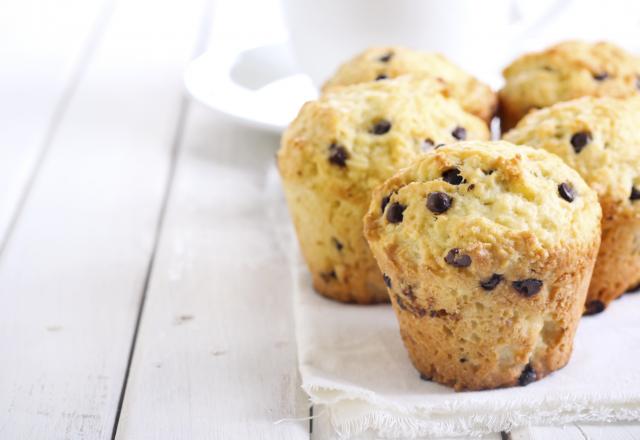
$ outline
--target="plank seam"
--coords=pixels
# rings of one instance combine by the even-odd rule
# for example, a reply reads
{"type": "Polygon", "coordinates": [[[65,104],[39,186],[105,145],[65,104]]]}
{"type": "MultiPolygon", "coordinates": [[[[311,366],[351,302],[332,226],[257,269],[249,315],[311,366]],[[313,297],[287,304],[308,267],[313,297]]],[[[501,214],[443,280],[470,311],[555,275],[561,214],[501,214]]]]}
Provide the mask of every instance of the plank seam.
{"type": "Polygon", "coordinates": [[[579,424],[575,423],[574,424],[574,425],[578,430],[582,436],[583,436],[585,440],[590,440],[589,436],[588,436],[579,424]]]}
{"type": "Polygon", "coordinates": [[[78,59],[74,66],[55,106],[43,140],[35,159],[32,168],[17,202],[13,213],[10,217],[4,236],[0,238],[0,259],[2,258],[21,215],[40,171],[69,105],[83,77],[100,42],[106,31],[108,22],[113,14],[114,6],[114,0],[107,0],[97,16],[85,44],[80,51],[78,59]]]}
{"type": "MultiPolygon", "coordinates": [[[[111,440],[116,439],[119,424],[136,347],[151,279],[156,259],[157,252],[172,191],[179,160],[190,103],[188,96],[183,92],[171,150],[169,168],[160,209],[154,235],[152,249],[148,263],[139,304],[126,366],[112,430],[111,440]]],[[[193,56],[199,55],[205,47],[212,16],[212,0],[207,0],[204,7],[202,21],[200,25],[193,56]]]]}
{"type": "Polygon", "coordinates": [[[512,436],[510,432],[508,431],[502,431],[500,432],[501,440],[512,440],[512,436]]]}
{"type": "Polygon", "coordinates": [[[182,140],[186,118],[189,106],[189,99],[183,94],[181,101],[174,139],[172,145],[169,169],[154,235],[152,249],[145,275],[142,291],[138,305],[138,309],[124,375],[114,421],[111,439],[115,439],[122,409],[132,363],[142,319],[145,305],[158,247],[163,227],[165,216],[170,198],[171,189],[174,178],[178,160],[179,152],[182,140]]]}

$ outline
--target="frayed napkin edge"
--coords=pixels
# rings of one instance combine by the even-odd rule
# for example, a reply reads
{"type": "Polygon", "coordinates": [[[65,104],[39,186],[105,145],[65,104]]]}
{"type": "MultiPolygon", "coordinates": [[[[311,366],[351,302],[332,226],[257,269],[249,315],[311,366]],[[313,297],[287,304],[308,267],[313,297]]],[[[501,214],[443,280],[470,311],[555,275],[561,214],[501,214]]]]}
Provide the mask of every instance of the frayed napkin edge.
{"type": "Polygon", "coordinates": [[[600,397],[599,403],[579,401],[571,401],[570,397],[560,402],[532,401],[531,407],[515,409],[505,405],[501,408],[485,412],[475,411],[471,413],[461,408],[429,408],[418,404],[412,412],[388,402],[351,391],[305,383],[301,386],[309,396],[313,405],[323,405],[328,411],[332,427],[341,437],[348,438],[373,430],[379,436],[385,438],[416,438],[425,436],[448,437],[465,436],[478,436],[530,426],[552,426],[583,422],[592,422],[605,423],[640,420],[640,402],[635,396],[626,401],[617,395],[615,402],[603,402],[600,397]],[[345,406],[366,413],[353,417],[346,416],[345,406]],[[326,398],[320,393],[334,393],[333,398],[326,398]]]}

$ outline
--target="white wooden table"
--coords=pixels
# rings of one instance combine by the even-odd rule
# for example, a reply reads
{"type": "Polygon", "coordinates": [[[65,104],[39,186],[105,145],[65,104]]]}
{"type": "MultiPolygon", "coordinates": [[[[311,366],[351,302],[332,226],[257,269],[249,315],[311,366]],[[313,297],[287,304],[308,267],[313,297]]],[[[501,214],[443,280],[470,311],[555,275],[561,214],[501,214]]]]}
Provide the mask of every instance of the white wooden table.
{"type": "MultiPolygon", "coordinates": [[[[260,196],[279,141],[275,136],[242,128],[186,99],[180,77],[186,62],[206,47],[216,17],[208,0],[154,1],[75,0],[0,2],[0,329],[0,439],[328,439],[334,437],[325,417],[310,421],[273,423],[282,418],[305,418],[311,408],[299,385],[290,298],[285,295],[259,295],[255,292],[290,292],[284,254],[281,273],[269,273],[270,285],[258,285],[252,275],[266,270],[263,257],[275,247],[263,216],[265,206],[247,206],[234,197],[234,188],[260,196]],[[237,245],[234,237],[250,234],[252,245],[237,245]],[[255,213],[250,220],[236,221],[247,210],[255,213]]],[[[639,439],[640,429],[630,424],[527,429],[512,433],[514,438],[639,439]]]]}

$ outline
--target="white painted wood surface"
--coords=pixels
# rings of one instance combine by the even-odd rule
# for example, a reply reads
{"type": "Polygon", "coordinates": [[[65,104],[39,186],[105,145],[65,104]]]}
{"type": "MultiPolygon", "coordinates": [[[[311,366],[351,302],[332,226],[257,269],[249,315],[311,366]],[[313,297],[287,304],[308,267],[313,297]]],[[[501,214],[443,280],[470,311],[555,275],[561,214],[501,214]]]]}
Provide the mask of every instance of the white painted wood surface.
{"type": "Polygon", "coordinates": [[[268,171],[273,178],[274,157],[278,142],[277,138],[213,120],[209,112],[196,105],[190,113],[148,291],[118,430],[118,439],[158,438],[281,439],[308,439],[308,421],[273,424],[281,418],[307,417],[308,405],[298,382],[295,344],[290,295],[291,289],[286,256],[272,232],[267,213],[271,200],[265,193],[268,171]]]}
{"type": "Polygon", "coordinates": [[[37,166],[55,134],[57,127],[93,51],[106,26],[113,6],[110,0],[63,0],[52,2],[37,0],[26,0],[22,2],[0,2],[0,122],[0,220],[0,249],[2,248],[7,231],[19,209],[25,191],[35,172],[37,166]]]}
{"type": "MultiPolygon", "coordinates": [[[[273,185],[273,159],[277,138],[238,126],[185,100],[180,79],[183,66],[201,42],[211,8],[207,0],[156,1],[144,0],[30,0],[0,3],[0,331],[0,439],[293,439],[336,439],[326,416],[315,419],[309,433],[308,402],[299,387],[286,262],[269,225],[266,185],[273,185]],[[286,417],[302,419],[275,424],[286,417]],[[258,285],[256,274],[269,281],[258,285]]],[[[560,428],[536,427],[513,431],[512,440],[573,439],[640,440],[639,424],[582,425],[560,428]]],[[[241,44],[275,37],[262,28],[249,36],[218,16],[211,44],[234,32],[241,44]]],[[[257,12],[246,22],[256,29],[262,14],[257,12]]],[[[252,7],[248,0],[241,0],[242,11],[261,11],[252,7]]],[[[219,11],[238,11],[227,1],[219,11]]]]}
{"type": "Polygon", "coordinates": [[[0,439],[110,438],[117,410],[139,304],[154,243],[155,233],[167,180],[173,142],[180,118],[180,103],[182,99],[181,68],[193,52],[204,6],[203,1],[159,2],[132,0],[117,4],[60,119],[47,154],[0,260],[0,439]]]}
{"type": "Polygon", "coordinates": [[[515,430],[512,434],[512,440],[542,440],[555,439],[578,440],[636,440],[640,438],[640,424],[636,423],[613,423],[609,424],[575,424],[562,427],[534,427],[515,430]]]}

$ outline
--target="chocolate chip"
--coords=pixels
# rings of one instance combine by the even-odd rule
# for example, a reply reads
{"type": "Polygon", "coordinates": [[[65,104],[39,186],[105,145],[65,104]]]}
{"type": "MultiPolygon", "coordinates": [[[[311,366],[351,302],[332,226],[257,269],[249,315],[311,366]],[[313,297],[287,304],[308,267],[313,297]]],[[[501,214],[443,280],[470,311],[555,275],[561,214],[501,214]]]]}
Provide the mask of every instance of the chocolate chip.
{"type": "Polygon", "coordinates": [[[502,431],[500,432],[501,436],[501,440],[512,440],[512,437],[510,432],[504,431],[502,431]]]}
{"type": "Polygon", "coordinates": [[[389,62],[393,56],[393,52],[388,52],[388,53],[378,58],[379,61],[385,63],[389,62]]]}
{"type": "Polygon", "coordinates": [[[445,212],[451,207],[453,199],[447,194],[443,192],[432,192],[428,194],[427,199],[426,205],[428,209],[432,212],[436,214],[440,214],[445,212]]]}
{"type": "Polygon", "coordinates": [[[400,295],[396,294],[394,295],[397,304],[399,308],[403,310],[411,313],[415,316],[421,318],[425,316],[426,312],[424,308],[415,305],[411,303],[406,303],[400,295]]]}
{"type": "Polygon", "coordinates": [[[558,187],[558,191],[560,196],[565,200],[569,202],[573,202],[576,196],[576,193],[573,187],[568,183],[561,183],[558,187]]]}
{"type": "Polygon", "coordinates": [[[442,177],[444,181],[453,185],[458,185],[464,182],[464,178],[460,175],[460,170],[456,168],[451,168],[443,172],[442,177]]]}
{"type": "Polygon", "coordinates": [[[444,309],[440,309],[436,310],[431,310],[429,314],[430,314],[430,317],[435,318],[444,318],[450,316],[450,314],[444,309]]]}
{"type": "Polygon", "coordinates": [[[467,136],[467,134],[466,129],[460,126],[457,126],[451,133],[454,138],[458,140],[465,140],[467,136]]]}
{"type": "Polygon", "coordinates": [[[572,136],[570,141],[575,153],[580,153],[585,146],[592,140],[591,133],[587,131],[577,132],[572,136]]]}
{"type": "Polygon", "coordinates": [[[423,140],[421,147],[422,147],[422,151],[427,151],[433,148],[434,147],[434,143],[432,139],[426,138],[428,139],[423,140]]]}
{"type": "Polygon", "coordinates": [[[518,380],[518,384],[521,386],[526,386],[531,383],[537,380],[537,374],[529,362],[524,368],[518,380]]]}
{"type": "Polygon", "coordinates": [[[460,254],[460,249],[456,248],[452,248],[447,254],[444,261],[448,264],[458,268],[464,268],[470,266],[472,261],[470,256],[465,254],[460,254]]]}
{"type": "Polygon", "coordinates": [[[387,211],[386,217],[388,222],[393,223],[399,223],[403,221],[403,213],[406,208],[407,207],[397,202],[393,202],[389,207],[387,211]]]}
{"type": "Polygon", "coordinates": [[[344,246],[343,245],[339,240],[334,237],[332,237],[332,241],[337,250],[340,251],[342,250],[344,246]]]}
{"type": "Polygon", "coordinates": [[[402,291],[402,292],[408,299],[412,300],[412,301],[416,299],[416,297],[413,291],[413,290],[412,286],[406,286],[402,291]]]}
{"type": "Polygon", "coordinates": [[[640,190],[638,189],[634,186],[632,186],[630,195],[629,199],[632,201],[635,201],[640,199],[640,190]]]}
{"type": "Polygon", "coordinates": [[[494,273],[487,279],[480,282],[480,286],[486,291],[490,291],[494,290],[503,279],[503,275],[495,273],[494,273]]]}
{"type": "Polygon", "coordinates": [[[384,196],[381,200],[381,212],[384,213],[385,209],[388,204],[390,200],[390,196],[384,196]]]}
{"type": "Polygon", "coordinates": [[[376,122],[371,131],[371,133],[372,133],[376,135],[381,135],[385,134],[390,131],[392,124],[388,121],[383,119],[377,122],[376,122]]]}
{"type": "Polygon", "coordinates": [[[328,159],[331,164],[336,165],[340,167],[346,167],[346,161],[349,157],[349,154],[345,147],[342,146],[335,143],[332,143],[329,148],[329,159],[328,159]]]}
{"type": "Polygon", "coordinates": [[[597,300],[593,300],[588,302],[585,304],[585,310],[583,314],[586,316],[598,314],[604,311],[605,309],[605,304],[601,301],[597,300]]]}
{"type": "Polygon", "coordinates": [[[470,184],[467,189],[468,191],[472,191],[475,187],[475,184],[470,184]]]}
{"type": "Polygon", "coordinates": [[[520,294],[526,297],[530,297],[538,293],[542,287],[544,283],[540,280],[534,279],[527,279],[523,280],[513,281],[512,284],[513,288],[520,294]]]}
{"type": "Polygon", "coordinates": [[[602,81],[608,78],[608,76],[609,76],[607,72],[599,72],[601,73],[593,74],[593,78],[597,81],[602,81]]]}
{"type": "Polygon", "coordinates": [[[465,358],[460,358],[459,361],[460,363],[464,363],[467,362],[467,359],[465,358]]]}
{"type": "Polygon", "coordinates": [[[396,302],[399,308],[406,311],[410,311],[408,307],[405,304],[402,298],[396,292],[395,296],[396,302]]]}
{"type": "Polygon", "coordinates": [[[424,381],[432,381],[432,378],[423,373],[420,373],[420,379],[424,381]]]}
{"type": "Polygon", "coordinates": [[[324,272],[320,273],[321,278],[327,283],[333,280],[337,280],[337,275],[334,269],[329,272],[324,272]]]}
{"type": "Polygon", "coordinates": [[[385,285],[389,288],[393,287],[392,286],[392,283],[390,278],[385,274],[383,274],[383,278],[385,285]]]}
{"type": "Polygon", "coordinates": [[[376,81],[383,80],[388,78],[388,76],[384,74],[381,74],[377,75],[375,79],[376,81]]]}

